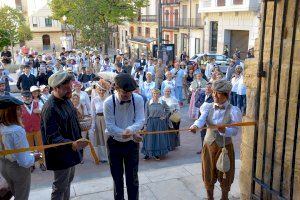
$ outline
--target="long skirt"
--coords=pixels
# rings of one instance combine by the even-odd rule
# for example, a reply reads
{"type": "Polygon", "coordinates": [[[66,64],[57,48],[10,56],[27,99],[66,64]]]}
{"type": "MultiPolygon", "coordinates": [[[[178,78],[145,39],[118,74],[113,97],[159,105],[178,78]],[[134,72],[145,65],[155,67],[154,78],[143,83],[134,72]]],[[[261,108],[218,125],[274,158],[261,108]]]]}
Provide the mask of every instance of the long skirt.
{"type": "MultiPolygon", "coordinates": [[[[170,136],[171,146],[173,151],[176,147],[180,146],[180,139],[179,132],[173,132],[169,134],[170,136]]],[[[175,130],[179,130],[180,122],[177,123],[173,122],[172,121],[173,129],[175,130]]]]}
{"type": "MultiPolygon", "coordinates": [[[[143,146],[141,151],[144,155],[153,157],[154,156],[161,156],[165,155],[170,151],[172,150],[170,135],[171,134],[162,133],[158,133],[160,134],[153,134],[145,135],[143,142],[143,146]]],[[[149,118],[147,122],[147,131],[163,131],[168,130],[168,126],[167,119],[162,120],[158,117],[154,117],[156,118],[149,118]]]]}
{"type": "Polygon", "coordinates": [[[97,114],[95,121],[95,147],[97,148],[98,156],[101,162],[102,161],[108,161],[107,152],[106,143],[107,137],[105,133],[105,125],[104,116],[98,116],[97,114]]]}
{"type": "Polygon", "coordinates": [[[189,114],[189,118],[193,119],[197,119],[199,114],[199,109],[195,107],[195,92],[192,92],[191,98],[190,101],[189,109],[188,114],[189,114]]]}

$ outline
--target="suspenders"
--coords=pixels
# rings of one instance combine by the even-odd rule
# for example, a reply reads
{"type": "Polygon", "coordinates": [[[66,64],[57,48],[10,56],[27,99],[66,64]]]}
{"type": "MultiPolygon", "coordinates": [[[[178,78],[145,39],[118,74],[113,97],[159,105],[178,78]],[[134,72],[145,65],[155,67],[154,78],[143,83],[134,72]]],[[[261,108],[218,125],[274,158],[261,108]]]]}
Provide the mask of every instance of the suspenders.
{"type": "MultiPolygon", "coordinates": [[[[113,105],[114,111],[114,116],[115,114],[115,109],[116,105],[115,100],[115,94],[112,94],[113,105]]],[[[132,100],[134,111],[134,116],[136,111],[135,106],[135,101],[133,93],[132,96],[132,100]]]]}

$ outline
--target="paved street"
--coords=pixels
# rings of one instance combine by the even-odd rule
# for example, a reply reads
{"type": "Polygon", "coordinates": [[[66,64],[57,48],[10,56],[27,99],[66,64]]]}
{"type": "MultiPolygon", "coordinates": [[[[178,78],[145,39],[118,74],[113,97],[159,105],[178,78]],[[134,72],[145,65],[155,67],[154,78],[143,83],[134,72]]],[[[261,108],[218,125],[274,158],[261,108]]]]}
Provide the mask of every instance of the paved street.
{"type": "MultiPolygon", "coordinates": [[[[181,146],[176,150],[170,153],[160,161],[151,160],[145,161],[142,159],[143,155],[140,155],[140,170],[141,194],[142,199],[193,199],[196,197],[203,197],[205,193],[200,173],[201,173],[200,156],[195,153],[200,149],[200,134],[194,135],[188,132],[183,132],[181,135],[181,146]],[[180,196],[179,193],[185,194],[186,192],[193,196],[180,196]],[[171,196],[163,196],[168,194],[171,196]]],[[[73,183],[73,195],[74,199],[113,199],[112,192],[112,180],[111,178],[108,164],[101,164],[97,166],[92,161],[89,155],[86,155],[84,164],[77,165],[76,174],[73,183]]],[[[49,199],[50,195],[51,183],[53,179],[53,175],[51,171],[42,172],[41,170],[37,168],[32,175],[31,200],[40,199],[41,196],[46,197],[44,199],[49,199]]],[[[192,122],[187,116],[188,105],[187,105],[182,109],[183,117],[181,127],[182,128],[188,127],[192,122]]],[[[239,153],[240,135],[235,138],[235,145],[236,159],[239,159],[239,153]]],[[[235,185],[232,191],[236,191],[234,195],[236,198],[238,195],[238,179],[236,177],[235,185]]],[[[235,175],[238,177],[238,171],[235,175]]]]}

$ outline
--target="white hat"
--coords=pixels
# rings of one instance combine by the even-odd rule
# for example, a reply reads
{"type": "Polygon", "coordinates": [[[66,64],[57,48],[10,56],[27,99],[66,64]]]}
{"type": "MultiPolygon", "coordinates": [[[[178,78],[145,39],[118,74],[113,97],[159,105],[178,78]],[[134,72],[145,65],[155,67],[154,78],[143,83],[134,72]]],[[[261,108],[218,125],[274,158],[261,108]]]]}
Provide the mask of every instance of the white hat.
{"type": "Polygon", "coordinates": [[[40,91],[40,88],[37,86],[31,86],[30,88],[30,92],[39,91],[40,91]]]}
{"type": "Polygon", "coordinates": [[[42,91],[46,88],[50,89],[49,86],[45,85],[41,85],[40,87],[40,91],[42,91]]]}

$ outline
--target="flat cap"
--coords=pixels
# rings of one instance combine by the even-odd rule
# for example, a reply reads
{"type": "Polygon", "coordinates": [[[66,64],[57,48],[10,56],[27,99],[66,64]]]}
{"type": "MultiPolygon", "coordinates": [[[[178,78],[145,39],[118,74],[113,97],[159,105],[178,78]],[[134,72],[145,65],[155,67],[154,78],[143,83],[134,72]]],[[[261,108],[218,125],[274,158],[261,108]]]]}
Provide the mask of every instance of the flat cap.
{"type": "Polygon", "coordinates": [[[0,84],[5,84],[5,80],[1,79],[0,80],[0,84]]]}
{"type": "Polygon", "coordinates": [[[23,91],[21,92],[21,96],[25,97],[29,97],[32,96],[31,92],[28,90],[23,91]]]}
{"type": "Polygon", "coordinates": [[[132,76],[126,73],[121,73],[116,76],[114,82],[115,80],[115,84],[123,90],[127,92],[129,92],[133,91],[137,88],[137,84],[135,80],[132,77],[132,76]]]}
{"type": "Polygon", "coordinates": [[[218,80],[214,82],[213,81],[212,88],[213,90],[217,92],[224,93],[230,93],[232,88],[232,86],[231,82],[224,80],[218,80]]]}
{"type": "Polygon", "coordinates": [[[5,109],[11,106],[15,106],[22,105],[23,103],[23,102],[19,100],[14,97],[7,95],[2,95],[4,96],[0,96],[0,109],[5,109]]]}
{"type": "Polygon", "coordinates": [[[55,73],[50,76],[48,80],[48,83],[50,87],[54,88],[58,86],[68,79],[69,78],[69,74],[65,71],[59,71],[55,73]]]}

